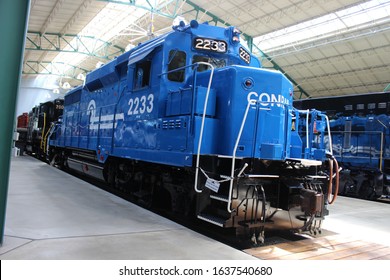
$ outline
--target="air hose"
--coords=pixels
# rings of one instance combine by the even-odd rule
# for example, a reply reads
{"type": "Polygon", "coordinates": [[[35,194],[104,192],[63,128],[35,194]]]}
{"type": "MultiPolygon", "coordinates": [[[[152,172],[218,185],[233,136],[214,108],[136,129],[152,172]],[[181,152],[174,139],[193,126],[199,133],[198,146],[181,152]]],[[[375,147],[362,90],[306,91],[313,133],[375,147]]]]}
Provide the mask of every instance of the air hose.
{"type": "Polygon", "coordinates": [[[328,187],[328,200],[329,204],[333,204],[335,201],[338,195],[339,185],[339,166],[337,160],[333,157],[329,159],[329,170],[330,175],[328,187]],[[331,197],[332,193],[333,185],[333,179],[335,176],[335,190],[333,194],[333,197],[331,197]],[[333,174],[333,167],[335,167],[335,174],[333,174]]]}

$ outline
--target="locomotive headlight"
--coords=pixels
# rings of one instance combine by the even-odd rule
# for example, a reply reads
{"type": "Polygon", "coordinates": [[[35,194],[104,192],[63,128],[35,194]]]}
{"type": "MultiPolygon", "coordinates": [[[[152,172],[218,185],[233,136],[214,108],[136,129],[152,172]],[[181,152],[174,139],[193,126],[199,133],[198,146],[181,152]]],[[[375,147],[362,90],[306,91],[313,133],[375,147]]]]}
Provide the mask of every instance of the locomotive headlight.
{"type": "Polygon", "coordinates": [[[241,31],[238,29],[234,27],[231,26],[227,28],[226,27],[225,32],[226,36],[230,38],[230,42],[236,44],[240,42],[240,37],[241,31]]]}
{"type": "Polygon", "coordinates": [[[185,17],[179,16],[175,18],[172,23],[172,26],[174,29],[180,26],[180,27],[184,27],[187,24],[185,19],[183,18],[185,17]]]}
{"type": "Polygon", "coordinates": [[[235,28],[234,28],[232,32],[232,41],[235,42],[240,42],[240,37],[241,31],[239,29],[235,28]]]}

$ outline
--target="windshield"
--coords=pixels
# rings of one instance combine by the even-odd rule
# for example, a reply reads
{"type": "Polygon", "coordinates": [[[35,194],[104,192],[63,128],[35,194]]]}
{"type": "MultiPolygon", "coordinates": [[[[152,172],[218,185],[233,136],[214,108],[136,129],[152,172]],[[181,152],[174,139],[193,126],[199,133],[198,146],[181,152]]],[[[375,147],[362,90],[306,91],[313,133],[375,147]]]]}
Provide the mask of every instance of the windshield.
{"type": "MultiPolygon", "coordinates": [[[[215,67],[213,68],[221,68],[226,66],[226,62],[225,58],[217,58],[209,56],[201,55],[194,55],[192,60],[192,64],[194,64],[198,62],[205,62],[209,63],[215,67]]],[[[208,70],[209,70],[210,67],[206,65],[200,65],[199,64],[197,72],[202,72],[208,70]]]]}

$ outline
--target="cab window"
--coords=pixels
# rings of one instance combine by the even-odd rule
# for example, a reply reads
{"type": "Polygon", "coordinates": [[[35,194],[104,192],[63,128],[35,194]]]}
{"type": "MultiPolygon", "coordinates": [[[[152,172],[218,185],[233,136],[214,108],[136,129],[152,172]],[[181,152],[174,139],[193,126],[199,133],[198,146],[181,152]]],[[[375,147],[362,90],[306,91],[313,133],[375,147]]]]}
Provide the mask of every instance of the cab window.
{"type": "Polygon", "coordinates": [[[186,54],[184,51],[172,50],[169,52],[168,71],[173,71],[174,72],[168,73],[168,78],[170,81],[179,82],[183,82],[185,77],[185,69],[182,69],[174,71],[175,69],[182,67],[186,65],[186,54]]]}
{"type": "Polygon", "coordinates": [[[149,86],[150,80],[151,61],[143,61],[136,64],[135,73],[135,78],[134,89],[138,89],[143,88],[149,86]]]}

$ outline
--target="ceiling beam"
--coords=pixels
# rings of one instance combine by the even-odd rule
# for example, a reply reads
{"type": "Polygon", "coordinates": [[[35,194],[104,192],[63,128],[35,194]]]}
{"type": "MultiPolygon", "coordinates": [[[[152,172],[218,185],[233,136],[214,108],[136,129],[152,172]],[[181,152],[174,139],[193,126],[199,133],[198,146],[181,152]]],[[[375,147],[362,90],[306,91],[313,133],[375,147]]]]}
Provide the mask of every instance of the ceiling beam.
{"type": "Polygon", "coordinates": [[[160,15],[164,17],[172,18],[172,19],[176,17],[179,4],[182,0],[172,0],[166,1],[161,5],[155,7],[155,6],[151,4],[149,0],[146,0],[147,4],[148,5],[139,4],[139,1],[135,0],[122,1],[114,0],[97,0],[95,1],[103,2],[133,6],[133,7],[146,10],[154,14],[160,15]],[[176,2],[172,12],[168,10],[168,6],[173,2],[176,2]]]}
{"type": "Polygon", "coordinates": [[[336,95],[340,96],[340,91],[344,91],[345,93],[344,94],[353,94],[364,92],[380,92],[382,87],[383,87],[383,83],[379,82],[362,82],[364,83],[356,84],[351,84],[340,86],[331,87],[319,89],[315,89],[313,92],[313,96],[323,96],[336,95]],[[362,92],[361,88],[366,88],[366,90],[362,92]]]}
{"type": "MultiPolygon", "coordinates": [[[[339,71],[318,76],[315,75],[309,76],[308,75],[303,78],[302,79],[302,83],[311,83],[312,81],[316,81],[320,80],[327,83],[333,81],[340,79],[358,78],[364,75],[368,76],[370,75],[375,76],[376,73],[388,73],[390,69],[390,67],[386,65],[380,65],[376,66],[370,66],[358,68],[356,68],[344,71],[339,71]]],[[[377,80],[378,83],[383,82],[377,80]]],[[[372,80],[374,79],[369,79],[372,80]]]]}
{"type": "Polygon", "coordinates": [[[56,17],[61,9],[62,6],[65,1],[66,0],[58,0],[55,5],[50,14],[47,18],[40,31],[41,34],[45,34],[48,28],[51,23],[56,17]]]}
{"type": "Polygon", "coordinates": [[[310,42],[295,43],[295,42],[284,46],[280,46],[278,49],[271,52],[273,57],[285,56],[293,54],[295,55],[299,53],[308,51],[312,49],[316,49],[331,45],[353,41],[363,38],[367,39],[380,33],[388,34],[390,30],[390,19],[386,19],[385,21],[377,25],[373,25],[376,23],[371,21],[371,25],[367,24],[367,27],[357,28],[351,28],[335,32],[332,34],[321,34],[316,37],[311,38],[310,42]]]}
{"type": "Polygon", "coordinates": [[[266,59],[272,63],[273,68],[283,73],[293,84],[299,91],[300,93],[299,99],[302,98],[302,95],[306,95],[304,96],[309,97],[311,96],[285,71],[274,61],[272,57],[269,56],[258,48],[254,43],[253,46],[260,55],[262,57],[266,59]]]}
{"type": "Polygon", "coordinates": [[[41,61],[43,62],[37,61],[26,61],[23,68],[22,73],[24,75],[52,75],[70,78],[79,80],[77,76],[81,73],[85,75],[90,71],[87,69],[61,62],[41,61]],[[68,68],[64,71],[64,67],[68,68]]]}
{"type": "Polygon", "coordinates": [[[78,53],[100,58],[110,60],[124,52],[124,48],[91,36],[83,36],[72,34],[48,33],[43,34],[39,32],[29,31],[28,30],[26,40],[26,50],[63,52],[78,53]],[[85,47],[87,44],[92,42],[94,47],[90,48],[85,47]]]}
{"type": "MultiPolygon", "coordinates": [[[[81,16],[84,12],[91,4],[93,0],[84,0],[80,5],[76,12],[66,24],[64,28],[59,32],[59,34],[64,35],[81,16]]],[[[37,36],[35,37],[36,43],[40,38],[40,37],[46,34],[47,28],[52,18],[56,17],[55,16],[59,11],[62,5],[65,0],[58,0],[55,6],[51,12],[44,25],[46,27],[43,27],[40,31],[41,36],[37,36]]],[[[42,49],[42,53],[38,61],[41,62],[43,61],[47,54],[49,52],[53,51],[52,49],[48,50],[42,49]]],[[[26,54],[24,60],[24,61],[28,61],[32,50],[26,49],[26,54]]],[[[38,50],[36,49],[31,49],[34,50],[38,50]]]]}
{"type": "Polygon", "coordinates": [[[226,26],[231,26],[231,24],[222,19],[210,12],[199,6],[193,2],[188,0],[181,0],[183,1],[194,8],[194,10],[188,12],[191,12],[195,10],[197,14],[196,18],[198,21],[199,17],[199,12],[200,12],[210,17],[211,17],[211,21],[216,25],[219,23],[220,23],[226,26]]]}
{"type": "Polygon", "coordinates": [[[304,61],[290,65],[286,67],[292,67],[295,69],[304,69],[308,67],[318,67],[331,64],[344,63],[344,61],[353,61],[359,58],[368,58],[386,56],[390,51],[390,47],[386,48],[386,44],[381,46],[368,48],[357,51],[358,50],[351,50],[351,52],[341,53],[334,55],[327,55],[326,57],[315,59],[309,58],[305,61],[304,61]]]}
{"type": "Polygon", "coordinates": [[[84,13],[91,5],[93,0],[84,0],[84,2],[82,2],[77,10],[69,20],[64,27],[59,33],[61,34],[65,34],[68,33],[69,29],[72,28],[75,23],[77,23],[80,18],[82,18],[82,17],[84,13]]]}

